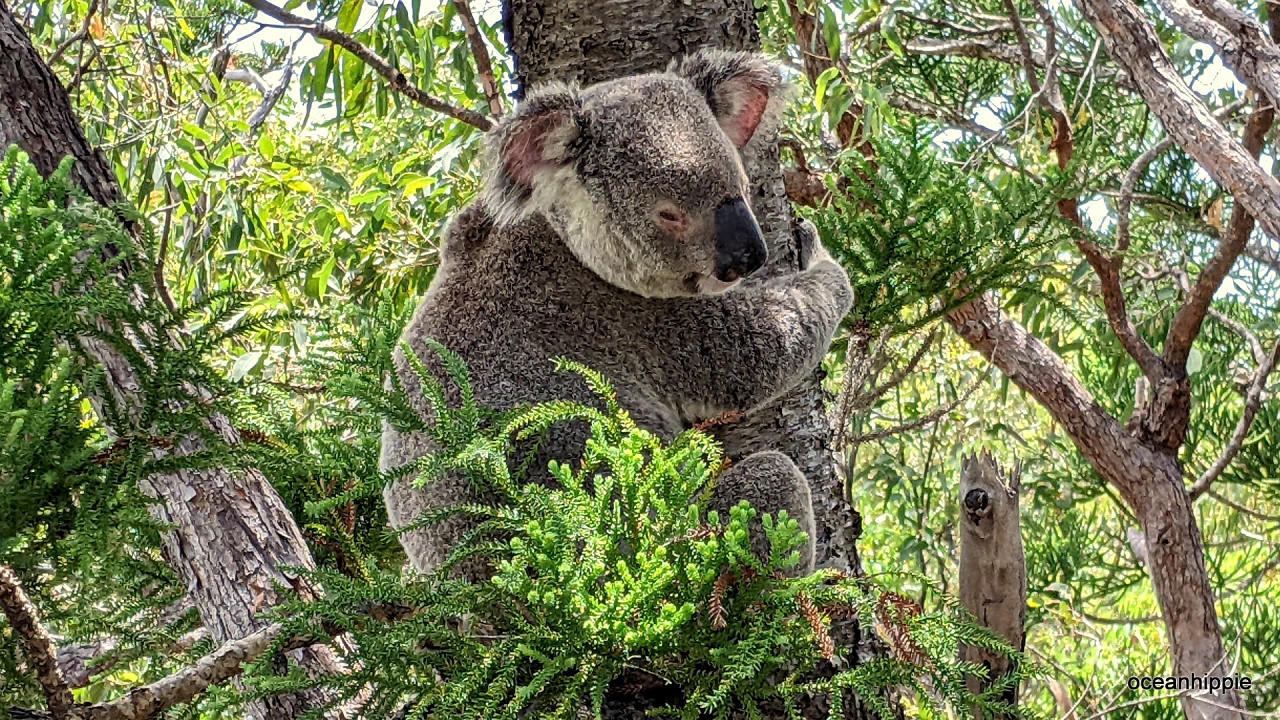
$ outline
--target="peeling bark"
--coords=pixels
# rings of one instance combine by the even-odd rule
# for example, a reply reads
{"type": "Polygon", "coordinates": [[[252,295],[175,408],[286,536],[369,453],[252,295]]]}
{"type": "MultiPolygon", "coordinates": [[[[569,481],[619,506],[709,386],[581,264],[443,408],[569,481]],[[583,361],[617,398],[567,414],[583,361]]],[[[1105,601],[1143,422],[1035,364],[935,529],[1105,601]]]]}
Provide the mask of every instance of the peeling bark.
{"type": "MultiPolygon", "coordinates": [[[[256,615],[279,600],[276,585],[308,591],[298,578],[281,570],[281,566],[312,568],[315,564],[292,515],[263,474],[255,469],[208,468],[151,475],[139,485],[144,493],[161,501],[150,506],[154,518],[171,529],[162,536],[165,561],[175,570],[202,616],[203,623],[217,641],[224,642],[250,635],[268,625],[256,615]]],[[[7,6],[0,0],[0,148],[13,142],[27,152],[36,168],[47,176],[69,154],[77,159],[71,178],[95,200],[106,205],[122,198],[115,175],[102,153],[88,143],[64,88],[41,58],[7,6]]],[[[114,400],[120,407],[137,410],[142,405],[142,388],[134,369],[119,351],[100,341],[82,337],[83,350],[104,366],[114,400]]],[[[303,693],[270,698],[250,706],[247,717],[271,720],[287,720],[316,705],[319,695],[303,693]]],[[[311,672],[337,672],[342,667],[332,650],[319,646],[295,652],[295,658],[311,672]]],[[[214,414],[207,421],[210,428],[231,444],[239,443],[239,435],[226,417],[214,414]]],[[[177,443],[174,452],[184,455],[200,451],[204,441],[187,437],[177,443]]],[[[118,435],[148,428],[111,428],[118,435]]]]}

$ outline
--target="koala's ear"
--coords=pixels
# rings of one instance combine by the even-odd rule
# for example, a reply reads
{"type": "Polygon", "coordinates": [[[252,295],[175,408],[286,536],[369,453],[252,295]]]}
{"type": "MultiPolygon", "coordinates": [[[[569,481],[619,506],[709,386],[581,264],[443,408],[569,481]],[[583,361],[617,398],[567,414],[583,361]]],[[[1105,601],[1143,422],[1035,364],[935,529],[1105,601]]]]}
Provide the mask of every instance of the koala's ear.
{"type": "Polygon", "coordinates": [[[776,63],[764,55],[756,53],[703,49],[673,64],[669,71],[683,77],[702,93],[721,126],[734,144],[740,149],[746,145],[761,126],[774,122],[780,113],[787,87],[776,63]]]}
{"type": "Polygon", "coordinates": [[[578,137],[579,96],[576,87],[558,84],[545,87],[529,95],[513,113],[502,120],[487,134],[485,151],[489,170],[482,201],[499,224],[515,221],[528,211],[535,183],[540,174],[569,166],[573,163],[572,144],[578,137]]]}

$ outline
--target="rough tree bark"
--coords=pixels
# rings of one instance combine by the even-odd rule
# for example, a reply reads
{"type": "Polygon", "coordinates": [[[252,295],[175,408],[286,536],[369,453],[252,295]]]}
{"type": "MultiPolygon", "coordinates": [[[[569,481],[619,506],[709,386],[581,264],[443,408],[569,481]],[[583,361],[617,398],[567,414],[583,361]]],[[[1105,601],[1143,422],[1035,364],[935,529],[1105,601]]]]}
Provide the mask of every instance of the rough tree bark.
{"type": "MultiPolygon", "coordinates": [[[[739,50],[758,50],[760,42],[753,0],[619,0],[605,4],[594,0],[503,0],[505,33],[516,71],[518,97],[531,85],[553,80],[578,82],[585,85],[625,75],[665,68],[671,60],[705,46],[739,50]]],[[[832,458],[831,431],[823,406],[819,372],[792,393],[725,430],[720,436],[731,459],[751,451],[773,447],[791,457],[810,480],[816,518],[817,566],[858,573],[862,570],[855,546],[862,522],[845,495],[832,458]]],[[[746,149],[747,167],[753,186],[753,206],[769,245],[771,257],[762,276],[798,270],[794,219],[784,191],[776,138],[752,140],[746,149]]],[[[842,628],[837,640],[854,649],[859,661],[874,654],[871,637],[853,624],[842,628]]],[[[870,715],[870,711],[857,703],[848,716],[870,715]]]]}
{"type": "MultiPolygon", "coordinates": [[[[1224,676],[1229,674],[1214,604],[1215,595],[1206,568],[1203,543],[1176,455],[1159,450],[1131,434],[1102,408],[1056,353],[1016,322],[1003,314],[992,295],[984,295],[953,311],[947,319],[961,337],[1035,399],[1059,422],[1087,461],[1116,488],[1138,518],[1147,543],[1153,584],[1168,634],[1175,676],[1224,676]]],[[[1239,693],[1231,692],[1203,700],[1188,694],[1180,698],[1189,719],[1235,720],[1241,716],[1239,693]]]]}
{"type": "MultiPolygon", "coordinates": [[[[1002,636],[1017,650],[1024,650],[1027,594],[1026,565],[1020,530],[1019,499],[1019,474],[1016,468],[1006,479],[990,453],[984,453],[963,459],[960,485],[961,515],[961,545],[959,567],[959,591],[962,604],[985,627],[1002,636]]],[[[971,675],[966,681],[969,690],[976,694],[1013,669],[1008,657],[968,645],[961,648],[961,659],[985,665],[989,669],[987,682],[971,675]]],[[[1017,701],[1018,688],[1015,684],[1003,696],[1011,704],[1017,701]]],[[[982,720],[982,711],[975,709],[975,720],[982,720]]]]}
{"type": "MultiPolygon", "coordinates": [[[[1147,548],[1152,583],[1166,628],[1174,676],[1225,676],[1232,672],[1224,647],[1193,501],[1217,476],[1208,472],[1188,490],[1179,457],[1190,420],[1191,392],[1186,363],[1213,296],[1248,242],[1254,215],[1265,232],[1275,236],[1280,225],[1280,185],[1255,162],[1274,117],[1272,109],[1260,104],[1247,124],[1243,143],[1226,130],[1180,77],[1148,19],[1132,0],[1075,0],[1149,109],[1160,119],[1171,140],[1198,161],[1237,201],[1230,227],[1186,294],[1165,337],[1163,351],[1157,354],[1129,316],[1120,275],[1129,245],[1130,202],[1121,201],[1114,250],[1102,248],[1081,220],[1072,197],[1058,202],[1060,214],[1073,225],[1077,245],[1097,275],[1108,323],[1124,349],[1142,371],[1150,393],[1143,393],[1125,424],[1102,408],[1057,354],[1002,311],[993,295],[982,296],[950,313],[948,321],[964,339],[1042,405],[1065,430],[1081,454],[1118,493],[1138,519],[1147,548]]],[[[1273,44],[1260,36],[1257,23],[1217,0],[1160,0],[1189,34],[1220,46],[1226,62],[1251,89],[1265,97],[1271,80],[1280,76],[1273,44]]],[[[1235,720],[1243,716],[1240,694],[1234,690],[1208,696],[1190,691],[1180,695],[1183,711],[1191,719],[1235,720]]],[[[1071,127],[1049,71],[1039,100],[1056,119],[1053,145],[1061,169],[1068,170],[1071,153],[1071,127]]],[[[1035,86],[1035,67],[1014,1],[1005,1],[1027,62],[1028,82],[1035,86]]],[[[1159,150],[1159,144],[1137,160],[1124,181],[1129,195],[1159,150]]],[[[1049,48],[1056,40],[1052,14],[1036,3],[1049,48]]],[[[1254,384],[1264,384],[1272,368],[1259,347],[1254,384]]],[[[1232,460],[1232,441],[1214,465],[1219,470],[1232,460]]],[[[1247,407],[1236,432],[1243,439],[1251,420],[1247,407]]]]}
{"type": "MultiPolygon", "coordinates": [[[[152,506],[153,517],[171,528],[162,539],[165,559],[178,575],[215,640],[223,642],[246,637],[268,625],[257,614],[280,599],[275,585],[307,591],[300,578],[279,569],[283,566],[310,568],[315,564],[294,519],[266,478],[257,470],[214,469],[156,474],[140,484],[144,493],[160,501],[152,506]]],[[[107,206],[121,199],[120,187],[105,157],[88,143],[63,86],[39,55],[4,0],[0,0],[0,149],[14,143],[27,152],[36,168],[47,176],[68,154],[77,158],[72,179],[97,201],[107,206]]],[[[105,343],[83,338],[83,348],[106,368],[113,399],[121,407],[138,409],[142,402],[139,378],[124,356],[105,343]]],[[[298,694],[274,697],[250,707],[247,716],[267,720],[287,720],[314,706],[319,696],[298,694]]],[[[312,672],[339,672],[341,665],[331,648],[315,646],[294,652],[295,658],[312,672]]],[[[229,443],[239,443],[239,434],[226,417],[217,414],[208,419],[210,427],[229,443]]],[[[202,440],[187,437],[177,443],[173,452],[192,453],[200,449],[202,440]]],[[[119,436],[148,431],[148,427],[111,428],[119,436]]]]}

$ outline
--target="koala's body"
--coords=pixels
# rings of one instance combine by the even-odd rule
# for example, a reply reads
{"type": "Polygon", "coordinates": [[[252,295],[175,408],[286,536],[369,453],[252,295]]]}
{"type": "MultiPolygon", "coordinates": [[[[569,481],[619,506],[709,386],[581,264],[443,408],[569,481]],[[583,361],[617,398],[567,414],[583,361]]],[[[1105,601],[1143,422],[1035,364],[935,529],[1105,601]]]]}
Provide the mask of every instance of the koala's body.
{"type": "MultiPolygon", "coordinates": [[[[641,426],[668,440],[691,425],[735,411],[748,412],[781,395],[815,370],[853,299],[847,278],[814,237],[813,259],[803,271],[744,286],[737,282],[764,264],[766,250],[761,232],[746,202],[748,183],[739,152],[760,128],[774,122],[782,97],[777,69],[755,54],[702,51],[669,70],[602,83],[583,90],[557,85],[537,92],[489,134],[490,171],[482,198],[457,216],[446,235],[440,269],[402,338],[429,367],[438,367],[424,341],[432,338],[460,355],[470,368],[477,403],[498,409],[556,399],[597,402],[580,377],[555,371],[551,358],[565,356],[602,372],[615,386],[621,403],[641,426]]],[[[810,538],[798,573],[812,570],[814,528],[808,483],[788,457],[764,450],[743,458],[717,480],[711,505],[722,512],[745,499],[761,512],[786,511],[810,538]]],[[[448,476],[417,489],[408,477],[389,486],[384,495],[392,526],[404,529],[426,512],[477,498],[466,479],[448,476]]],[[[415,568],[426,573],[439,567],[472,523],[461,516],[403,533],[401,539],[415,568]]],[[[530,481],[547,481],[546,462],[580,458],[586,439],[585,426],[573,423],[554,429],[541,446],[530,481]]],[[[384,428],[382,466],[390,471],[433,451],[426,436],[384,428]]],[[[417,377],[402,354],[397,356],[397,373],[416,408],[430,420],[417,377]]],[[[465,576],[482,576],[487,568],[475,564],[457,569],[465,576]]]]}

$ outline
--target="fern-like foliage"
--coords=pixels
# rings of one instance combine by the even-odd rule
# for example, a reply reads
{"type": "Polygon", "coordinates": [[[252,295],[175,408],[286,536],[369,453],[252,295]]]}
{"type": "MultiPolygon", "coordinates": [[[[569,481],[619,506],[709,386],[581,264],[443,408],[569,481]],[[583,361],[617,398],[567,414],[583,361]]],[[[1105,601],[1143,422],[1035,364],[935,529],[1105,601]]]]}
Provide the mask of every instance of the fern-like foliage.
{"type": "Polygon", "coordinates": [[[845,158],[832,190],[830,207],[805,211],[820,231],[833,255],[848,269],[856,293],[850,322],[905,331],[925,325],[967,298],[989,289],[1023,286],[1018,282],[1036,270],[1035,251],[1061,238],[1044,205],[1045,190],[1012,173],[989,178],[976,176],[942,159],[932,144],[933,135],[908,122],[901,136],[871,136],[874,162],[855,152],[845,158]]]}
{"type": "Polygon", "coordinates": [[[442,383],[416,364],[435,419],[427,429],[440,450],[416,463],[420,483],[428,483],[446,473],[463,473],[499,501],[451,508],[423,521],[436,522],[453,513],[467,513],[479,521],[442,570],[427,577],[370,569],[363,578],[325,571],[314,575],[326,598],[292,603],[277,612],[295,636],[350,635],[360,649],[349,656],[351,674],[310,680],[262,677],[257,692],[326,684],[338,699],[364,698],[362,717],[576,718],[582,710],[604,717],[611,702],[630,702],[635,692],[657,692],[654,711],[682,718],[727,717],[736,711],[756,715],[766,707],[797,709],[805,696],[825,696],[836,718],[848,692],[856,692],[887,717],[892,711],[882,695],[890,688],[914,688],[922,704],[936,709],[943,702],[1013,713],[999,698],[1001,686],[976,697],[964,688],[964,674],[985,672],[955,660],[960,642],[1012,652],[1002,641],[967,621],[957,606],[934,613],[887,613],[886,594],[872,581],[823,570],[804,578],[788,578],[781,572],[795,565],[804,539],[793,519],[762,517],[772,551],[764,563],[751,554],[747,527],[756,511],[743,502],[725,519],[705,510],[702,498],[726,465],[716,441],[693,429],[668,444],[636,425],[620,406],[606,378],[585,367],[560,359],[559,371],[579,373],[599,397],[599,405],[556,401],[495,415],[476,405],[462,360],[439,345],[433,345],[461,401],[450,404],[442,383]],[[522,448],[555,425],[572,421],[588,422],[591,433],[580,461],[551,464],[554,485],[521,482],[522,448]],[[869,628],[879,624],[898,642],[892,657],[859,665],[830,639],[831,620],[856,618],[869,628]],[[451,577],[448,566],[479,555],[496,570],[488,581],[471,583],[451,577]]]}
{"type": "MultiPolygon", "coordinates": [[[[207,452],[180,457],[168,451],[184,438],[211,436],[201,420],[222,404],[222,382],[203,357],[213,331],[224,336],[225,328],[211,324],[209,333],[189,335],[186,343],[170,342],[186,319],[199,311],[224,316],[236,306],[230,294],[208,299],[204,307],[176,314],[155,300],[151,237],[138,222],[139,238],[129,234],[120,219],[132,217],[127,208],[105,209],[80,194],[68,179],[70,159],[48,178],[42,177],[21,152],[12,147],[0,162],[0,562],[13,567],[61,644],[108,642],[94,662],[95,674],[126,673],[134,682],[151,680],[181,666],[187,656],[172,651],[175,638],[194,624],[191,615],[169,611],[183,591],[159,555],[161,529],[148,515],[149,500],[140,493],[138,481],[160,471],[198,466],[231,458],[220,438],[207,452]],[[95,354],[105,348],[128,360],[138,392],[130,399],[113,394],[95,354]]],[[[35,705],[41,696],[11,637],[0,643],[1,702],[35,705]]],[[[99,698],[110,686],[96,683],[81,691],[86,699],[99,698]]]]}
{"type": "MultiPolygon", "coordinates": [[[[719,446],[694,430],[667,444],[636,425],[621,407],[605,377],[565,360],[559,371],[578,373],[600,398],[598,403],[555,402],[497,413],[476,401],[464,362],[437,344],[429,366],[410,352],[431,421],[425,423],[394,378],[392,355],[405,313],[387,304],[360,318],[342,318],[334,327],[362,327],[354,337],[320,337],[289,384],[230,382],[207,359],[239,333],[275,319],[243,312],[249,296],[229,289],[175,312],[156,301],[150,238],[142,222],[133,236],[119,222],[126,209],[102,209],[70,189],[66,170],[42,179],[17,151],[9,151],[0,167],[0,559],[18,570],[61,643],[112,638],[118,647],[99,661],[98,674],[117,673],[119,681],[81,691],[83,700],[129,689],[190,660],[172,642],[192,621],[163,615],[181,590],[160,559],[160,529],[150,519],[138,483],[161,471],[252,462],[269,474],[320,555],[322,595],[275,609],[294,637],[346,637],[347,673],[331,677],[279,674],[277,656],[265,656],[249,675],[248,697],[323,685],[334,702],[356,702],[362,717],[576,717],[645,695],[652,711],[687,718],[800,707],[811,694],[821,696],[836,717],[851,691],[887,714],[886,688],[914,689],[922,708],[946,702],[1002,712],[999,686],[977,697],[964,690],[964,675],[978,670],[954,661],[959,642],[1009,650],[962,618],[958,609],[917,613],[869,580],[822,571],[805,578],[786,578],[804,539],[790,517],[762,518],[772,551],[762,562],[749,551],[747,528],[756,511],[743,503],[722,519],[705,510],[704,496],[725,466],[719,446]],[[438,451],[409,468],[425,484],[445,474],[463,474],[494,501],[446,509],[423,523],[466,512],[478,521],[441,572],[424,577],[401,572],[403,557],[386,528],[379,492],[393,476],[377,468],[377,440],[383,423],[427,434],[438,451]],[[553,485],[524,482],[533,450],[553,425],[582,422],[591,429],[583,457],[551,467],[553,485]],[[832,640],[831,622],[849,619],[881,629],[894,655],[860,665],[832,640]],[[106,348],[126,359],[139,392],[128,398],[113,394],[96,359],[106,348]],[[213,411],[231,417],[248,442],[229,448],[204,422],[213,411]],[[491,579],[471,584],[451,577],[450,566],[481,558],[495,570],[491,579]]],[[[37,704],[39,695],[13,640],[0,641],[0,678],[6,703],[37,704]]],[[[246,695],[219,690],[203,707],[233,713],[246,695]]]]}
{"type": "MultiPolygon", "coordinates": [[[[179,611],[183,588],[160,557],[162,527],[152,520],[140,483],[161,473],[248,461],[206,423],[212,412],[231,413],[236,389],[209,359],[229,340],[272,319],[243,312],[252,295],[231,290],[210,294],[197,304],[173,311],[157,298],[155,242],[144,219],[125,206],[102,208],[75,188],[69,177],[71,158],[45,179],[19,150],[10,147],[0,164],[0,561],[13,567],[61,645],[104,643],[89,672],[99,678],[79,693],[83,700],[98,700],[181,668],[200,647],[174,652],[175,640],[195,624],[194,613],[179,611]],[[113,357],[110,382],[100,358],[113,357]]],[[[0,633],[0,704],[39,705],[30,668],[19,661],[16,639],[0,633]]]]}

